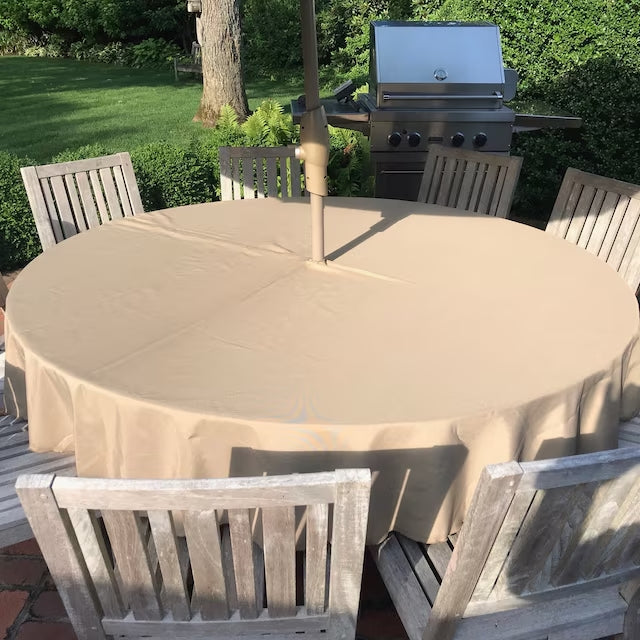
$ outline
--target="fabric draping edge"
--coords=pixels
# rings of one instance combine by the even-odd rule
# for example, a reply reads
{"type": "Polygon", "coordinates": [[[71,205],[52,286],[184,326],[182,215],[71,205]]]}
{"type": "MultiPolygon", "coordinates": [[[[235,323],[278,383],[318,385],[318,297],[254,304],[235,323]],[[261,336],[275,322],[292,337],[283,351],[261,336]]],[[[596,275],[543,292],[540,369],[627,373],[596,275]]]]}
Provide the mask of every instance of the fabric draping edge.
{"type": "MultiPolygon", "coordinates": [[[[30,353],[24,362],[38,378],[35,389],[29,384],[30,376],[27,371],[28,393],[37,393],[40,406],[46,407],[43,414],[36,413],[31,419],[52,425],[60,422],[72,427],[73,442],[66,436],[52,446],[48,443],[33,450],[71,451],[77,440],[76,426],[82,415],[95,416],[97,429],[90,438],[98,446],[87,466],[79,455],[78,469],[79,475],[131,476],[130,469],[116,460],[128,449],[139,450],[142,444],[127,436],[127,424],[140,420],[131,416],[146,416],[146,424],[165,423],[165,428],[178,440],[163,447],[172,466],[171,474],[185,475],[185,468],[196,461],[194,475],[203,467],[199,455],[203,442],[215,441],[218,449],[226,449],[221,425],[235,437],[239,428],[245,430],[246,455],[265,456],[271,452],[284,453],[269,440],[274,428],[292,433],[306,430],[316,433],[325,446],[328,441],[320,434],[345,430],[367,433],[367,448],[353,447],[345,453],[359,454],[363,460],[368,454],[401,450],[398,429],[415,435],[427,427],[441,429],[446,438],[427,447],[464,447],[456,456],[464,455],[465,459],[451,485],[458,489],[442,499],[435,521],[439,523],[425,536],[424,525],[407,513],[415,513],[415,508],[402,503],[411,487],[413,469],[395,470],[394,478],[403,477],[398,489],[398,481],[382,494],[388,498],[390,491],[398,490],[400,494],[388,502],[394,506],[387,525],[412,538],[432,542],[459,528],[483,463],[475,462],[473,433],[481,425],[509,425],[513,440],[503,455],[494,455],[493,462],[500,462],[515,458],[532,459],[536,457],[538,443],[544,443],[547,431],[557,433],[557,421],[563,421],[567,442],[554,444],[553,455],[569,455],[575,452],[575,438],[602,430],[601,415],[611,419],[611,408],[616,406],[615,396],[607,406],[601,391],[610,387],[624,390],[625,371],[640,344],[636,334],[619,358],[615,358],[608,368],[562,390],[521,404],[448,420],[443,418],[422,422],[363,425],[345,424],[341,425],[293,424],[202,414],[172,406],[170,419],[162,404],[143,398],[129,397],[130,405],[125,411],[118,407],[122,394],[66,374],[62,376],[47,370],[49,364],[30,353]],[[116,426],[113,430],[104,429],[104,418],[110,415],[116,426]],[[535,437],[527,441],[530,420],[535,422],[535,437]],[[101,417],[99,406],[111,406],[101,417]],[[399,442],[394,448],[390,442],[395,439],[399,442]]],[[[381,520],[372,517],[368,542],[380,542],[387,532],[377,528],[381,520]]],[[[229,461],[218,461],[227,468],[219,468],[215,475],[228,476],[234,447],[229,445],[229,461]]],[[[374,481],[373,506],[382,504],[374,481]]],[[[18,346],[20,338],[9,332],[12,349],[18,346]]],[[[330,455],[333,451],[318,448],[317,453],[330,455]]],[[[378,487],[380,487],[380,469],[375,469],[378,487]]],[[[155,445],[162,439],[154,431],[155,445]]],[[[613,440],[609,446],[615,446],[616,433],[612,433],[613,440]]]]}

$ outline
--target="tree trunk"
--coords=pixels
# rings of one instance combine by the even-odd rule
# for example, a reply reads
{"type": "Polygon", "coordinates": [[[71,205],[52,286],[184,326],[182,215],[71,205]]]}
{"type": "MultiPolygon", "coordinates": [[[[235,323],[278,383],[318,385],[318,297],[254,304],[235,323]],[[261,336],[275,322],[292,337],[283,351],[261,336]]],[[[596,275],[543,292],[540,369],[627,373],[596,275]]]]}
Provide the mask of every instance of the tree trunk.
{"type": "Polygon", "coordinates": [[[242,121],[247,118],[249,111],[244,85],[240,50],[241,34],[239,0],[203,0],[201,17],[202,39],[201,46],[203,78],[203,92],[199,108],[194,119],[201,121],[207,126],[214,126],[219,116],[223,105],[230,104],[242,121]]]}

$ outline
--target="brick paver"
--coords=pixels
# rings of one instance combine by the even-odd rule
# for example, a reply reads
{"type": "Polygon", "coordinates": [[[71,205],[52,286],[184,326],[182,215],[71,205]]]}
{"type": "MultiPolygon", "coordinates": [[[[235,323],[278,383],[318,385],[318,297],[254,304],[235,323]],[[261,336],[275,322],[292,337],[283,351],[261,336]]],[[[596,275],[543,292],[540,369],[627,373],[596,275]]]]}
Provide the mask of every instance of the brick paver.
{"type": "Polygon", "coordinates": [[[31,608],[31,614],[35,617],[41,619],[63,619],[67,620],[67,614],[58,592],[54,591],[42,591],[31,608]]]}
{"type": "Polygon", "coordinates": [[[13,625],[14,621],[23,608],[30,594],[29,591],[17,590],[13,591],[0,591],[0,637],[5,638],[8,629],[13,625]]]}
{"type": "Polygon", "coordinates": [[[46,570],[46,564],[42,558],[18,556],[0,556],[0,585],[7,586],[15,586],[38,585],[46,570]]]}

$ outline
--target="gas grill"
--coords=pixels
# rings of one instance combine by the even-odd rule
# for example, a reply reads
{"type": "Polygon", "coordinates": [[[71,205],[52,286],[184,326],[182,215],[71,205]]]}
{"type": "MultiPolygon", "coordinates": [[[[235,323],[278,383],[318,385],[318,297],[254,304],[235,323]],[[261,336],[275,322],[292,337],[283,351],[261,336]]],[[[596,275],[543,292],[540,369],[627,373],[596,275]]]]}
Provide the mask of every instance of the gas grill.
{"type": "MultiPolygon", "coordinates": [[[[509,153],[513,130],[531,130],[546,127],[580,127],[580,118],[518,114],[503,104],[516,96],[517,72],[504,68],[498,26],[484,22],[415,22],[377,21],[370,24],[370,50],[369,93],[353,97],[353,83],[346,83],[335,91],[337,102],[324,102],[329,124],[363,131],[369,135],[376,196],[416,200],[429,144],[436,143],[495,153],[509,153]]],[[[292,105],[295,122],[303,110],[303,101],[292,105]]]]}

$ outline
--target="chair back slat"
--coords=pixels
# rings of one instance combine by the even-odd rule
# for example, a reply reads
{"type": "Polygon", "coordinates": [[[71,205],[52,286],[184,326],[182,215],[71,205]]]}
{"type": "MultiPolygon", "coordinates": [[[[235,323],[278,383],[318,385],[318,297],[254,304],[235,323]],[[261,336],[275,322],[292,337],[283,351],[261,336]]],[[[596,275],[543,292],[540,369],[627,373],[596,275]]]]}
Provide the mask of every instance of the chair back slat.
{"type": "Polygon", "coordinates": [[[41,476],[20,476],[16,488],[45,556],[65,603],[70,603],[70,617],[79,637],[105,638],[105,634],[162,637],[231,637],[268,634],[292,635],[302,633],[317,640],[355,637],[371,478],[369,470],[345,470],[332,473],[220,480],[111,480],[41,476]],[[49,523],[41,518],[43,500],[55,514],[55,531],[66,540],[51,542],[49,523]],[[304,554],[304,577],[297,569],[296,541],[306,531],[308,547],[304,554]],[[79,602],[93,610],[92,615],[77,613],[79,602]],[[73,580],[68,579],[69,554],[72,554],[73,580]],[[84,633],[87,623],[98,629],[93,635],[84,633]],[[297,578],[306,579],[304,589],[298,587],[297,578]],[[87,606],[87,594],[95,594],[95,600],[87,606]],[[62,563],[57,556],[61,548],[65,556],[62,563]]]}
{"type": "Polygon", "coordinates": [[[228,513],[235,578],[236,593],[240,617],[244,619],[256,618],[258,614],[258,604],[256,594],[256,572],[253,560],[253,541],[250,515],[248,509],[230,509],[228,513]]]}
{"type": "Polygon", "coordinates": [[[265,169],[265,158],[261,157],[256,157],[255,162],[256,179],[257,197],[259,198],[263,198],[267,196],[267,185],[265,169]]]}
{"type": "Polygon", "coordinates": [[[273,197],[277,197],[278,191],[278,162],[276,157],[266,157],[266,169],[267,191],[267,195],[273,197]]]}
{"type": "Polygon", "coordinates": [[[275,617],[283,617],[295,615],[296,609],[296,566],[295,533],[296,529],[295,512],[294,507],[269,507],[262,510],[264,545],[265,586],[269,596],[268,607],[269,615],[275,617]]]}
{"type": "Polygon", "coordinates": [[[183,572],[172,512],[164,510],[149,510],[148,516],[154,543],[163,579],[163,585],[161,596],[164,610],[171,612],[175,620],[189,620],[191,616],[190,611],[190,601],[186,586],[186,577],[183,572]]]}
{"type": "Polygon", "coordinates": [[[50,181],[43,178],[40,183],[46,206],[46,214],[49,218],[52,231],[55,238],[55,242],[59,242],[68,237],[75,235],[75,225],[66,229],[58,216],[54,200],[54,195],[52,191],[50,181]],[[70,235],[65,235],[65,232],[70,235]]]}
{"type": "Polygon", "coordinates": [[[53,176],[50,180],[51,189],[53,196],[54,204],[61,222],[63,236],[68,237],[77,233],[77,228],[69,203],[63,179],[61,176],[53,176]]]}
{"type": "Polygon", "coordinates": [[[522,163],[522,158],[515,156],[503,156],[433,144],[429,149],[418,197],[418,201],[446,206],[505,218],[508,214],[522,163]]]}
{"type": "Polygon", "coordinates": [[[64,175],[64,183],[69,204],[72,210],[72,217],[76,225],[80,231],[84,231],[89,228],[85,219],[80,202],[76,185],[73,175],[64,175]]]}
{"type": "Polygon", "coordinates": [[[640,187],[633,184],[584,172],[574,168],[568,168],[561,186],[546,230],[555,235],[586,249],[606,262],[617,271],[635,293],[640,285],[640,258],[637,254],[640,243],[640,187]]]}
{"type": "Polygon", "coordinates": [[[244,158],[241,165],[243,180],[243,197],[246,199],[255,199],[256,184],[256,172],[254,166],[255,158],[244,158]]]}
{"type": "Polygon", "coordinates": [[[288,160],[289,167],[291,176],[291,197],[299,197],[302,195],[301,180],[301,163],[294,157],[296,156],[291,156],[288,160]]]}
{"type": "Polygon", "coordinates": [[[328,636],[334,638],[354,638],[356,630],[356,614],[358,609],[361,572],[347,570],[354,557],[354,548],[363,548],[365,543],[367,514],[369,509],[369,489],[360,471],[354,470],[338,470],[336,474],[336,494],[333,515],[333,524],[331,548],[329,593],[329,611],[331,618],[328,636]],[[334,579],[338,575],[343,575],[341,580],[334,579]]]}
{"type": "Polygon", "coordinates": [[[327,560],[328,522],[329,509],[327,504],[316,504],[307,506],[306,517],[306,552],[305,575],[305,596],[306,610],[309,615],[320,614],[324,612],[326,607],[326,586],[328,574],[327,560]]]}
{"type": "Polygon", "coordinates": [[[219,147],[219,154],[220,176],[221,196],[221,200],[233,200],[232,172],[230,152],[229,151],[230,147],[219,147]]]}
{"type": "Polygon", "coordinates": [[[92,193],[88,175],[86,172],[77,172],[75,175],[76,182],[78,189],[83,210],[87,224],[90,229],[100,226],[100,221],[98,217],[95,201],[92,193]]]}
{"type": "Polygon", "coordinates": [[[76,234],[108,221],[142,213],[143,209],[129,153],[119,153],[114,155],[77,161],[22,168],[21,172],[42,246],[44,250],[57,243],[76,234]]]}
{"type": "Polygon", "coordinates": [[[121,211],[124,217],[128,217],[133,215],[133,212],[130,200],[127,196],[127,192],[126,185],[122,169],[120,166],[114,166],[112,169],[116,185],[117,196],[121,209],[121,211]]]}
{"type": "Polygon", "coordinates": [[[102,515],[112,548],[115,561],[125,589],[124,598],[131,608],[133,614],[137,619],[160,620],[164,615],[160,597],[160,590],[155,575],[155,563],[152,557],[156,554],[150,547],[145,528],[138,513],[130,511],[105,510],[102,515]]]}
{"type": "Polygon", "coordinates": [[[85,509],[68,508],[67,512],[87,568],[104,612],[108,617],[122,617],[125,611],[122,599],[122,595],[114,572],[113,565],[95,514],[85,509]]]}
{"type": "Polygon", "coordinates": [[[88,173],[94,199],[95,200],[100,218],[101,224],[103,224],[110,221],[108,210],[98,172],[97,170],[90,170],[88,173]]]}
{"type": "Polygon", "coordinates": [[[184,518],[184,526],[193,575],[194,587],[194,607],[200,610],[203,620],[228,619],[230,611],[225,578],[220,529],[215,510],[206,511],[186,511],[184,518]]]}
{"type": "Polygon", "coordinates": [[[111,168],[103,168],[99,170],[99,174],[104,194],[106,198],[110,218],[113,220],[124,217],[120,204],[111,168]]]}
{"type": "Polygon", "coordinates": [[[221,190],[221,200],[229,200],[246,198],[279,197],[286,199],[292,197],[300,197],[304,193],[301,184],[302,169],[300,161],[295,158],[295,146],[287,147],[219,147],[221,190]]]}

